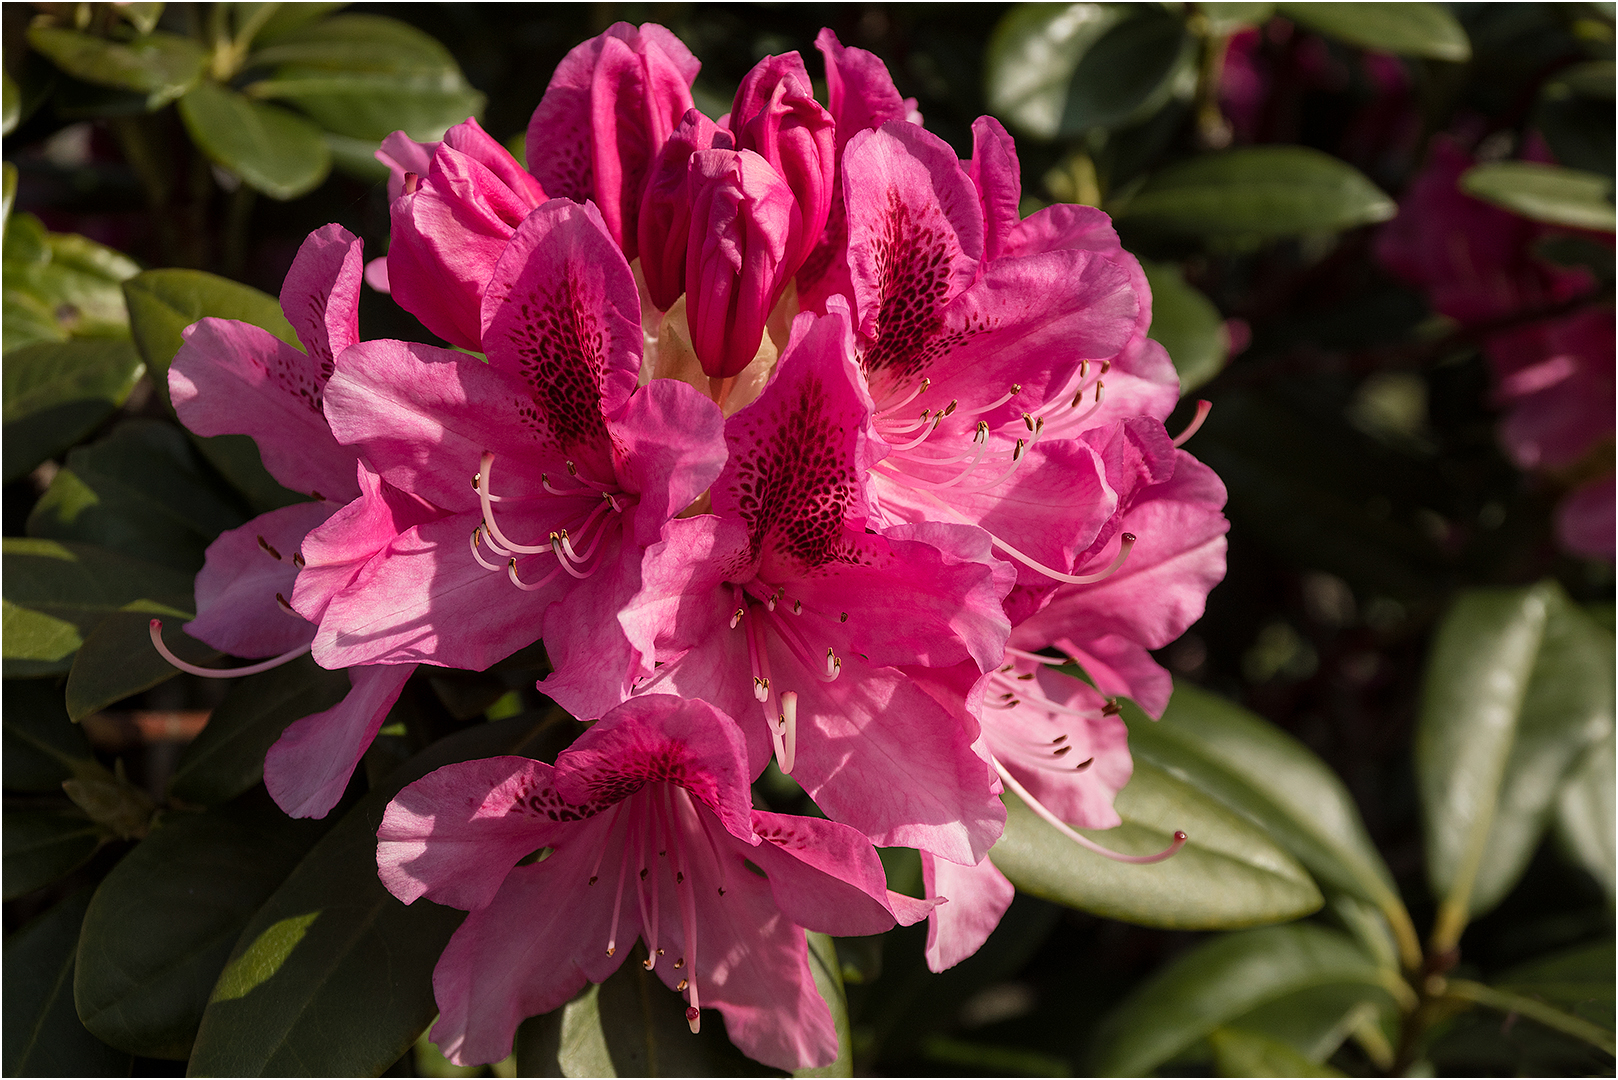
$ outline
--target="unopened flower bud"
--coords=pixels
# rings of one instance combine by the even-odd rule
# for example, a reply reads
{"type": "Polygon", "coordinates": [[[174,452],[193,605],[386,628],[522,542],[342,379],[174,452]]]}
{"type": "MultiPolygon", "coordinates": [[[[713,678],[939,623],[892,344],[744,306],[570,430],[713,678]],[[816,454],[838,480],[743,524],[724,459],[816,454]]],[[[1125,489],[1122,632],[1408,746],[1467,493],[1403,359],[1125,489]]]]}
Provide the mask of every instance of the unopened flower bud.
{"type": "Polygon", "coordinates": [[[685,271],[691,209],[691,190],[688,176],[691,155],[709,149],[732,149],[735,143],[730,133],[693,108],[689,110],[658,156],[652,168],[642,198],[637,227],[642,270],[652,302],[661,311],[667,311],[685,290],[685,271]]]}
{"type": "Polygon", "coordinates": [[[762,60],[740,84],[729,119],[739,149],[752,150],[764,158],[784,179],[797,201],[796,222],[785,259],[787,276],[794,274],[823,232],[830,210],[835,178],[835,126],[831,115],[812,97],[811,84],[799,54],[795,52],[762,60]]]}

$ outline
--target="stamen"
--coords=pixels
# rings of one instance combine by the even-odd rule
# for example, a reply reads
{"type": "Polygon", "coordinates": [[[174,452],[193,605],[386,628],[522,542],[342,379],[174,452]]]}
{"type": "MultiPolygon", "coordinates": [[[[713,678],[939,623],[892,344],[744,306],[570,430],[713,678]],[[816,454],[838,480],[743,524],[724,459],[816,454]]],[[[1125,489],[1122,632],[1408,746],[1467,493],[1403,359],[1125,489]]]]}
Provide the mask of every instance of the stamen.
{"type": "Polygon", "coordinates": [[[1005,651],[1006,655],[1013,656],[1052,666],[1062,666],[1073,662],[1068,658],[1055,658],[1006,646],[1005,651]]]}
{"type": "Polygon", "coordinates": [[[676,886],[679,903],[685,949],[684,959],[689,961],[688,985],[689,1003],[686,1016],[692,1034],[700,1032],[700,1006],[697,982],[697,939],[694,897],[690,886],[676,886]]]}
{"type": "Polygon", "coordinates": [[[624,881],[627,870],[630,846],[630,832],[633,827],[633,823],[627,823],[616,888],[611,926],[609,932],[609,940],[606,951],[609,957],[614,955],[620,916],[624,881]]]}
{"type": "Polygon", "coordinates": [[[299,619],[303,618],[290,604],[285,598],[282,593],[278,592],[275,595],[278,606],[287,614],[299,619]]]}
{"type": "Polygon", "coordinates": [[[781,722],[783,730],[783,741],[784,757],[778,757],[778,764],[783,774],[790,775],[795,763],[796,737],[796,718],[798,695],[795,691],[786,691],[781,694],[781,722]]]}
{"type": "Polygon", "coordinates": [[[990,538],[993,545],[1023,564],[1055,580],[1073,584],[1089,584],[1101,581],[1115,573],[1123,564],[1137,539],[1130,532],[1121,535],[1120,549],[1113,562],[1103,570],[1087,575],[1077,575],[1065,574],[1046,566],[992,534],[990,538]]]}
{"type": "Polygon", "coordinates": [[[524,545],[516,544],[503,534],[494,519],[492,503],[488,489],[492,484],[491,473],[494,455],[486,450],[481,457],[481,474],[484,480],[478,487],[478,491],[484,526],[486,533],[512,554],[535,554],[543,552],[555,545],[524,545]]]}
{"type": "Polygon", "coordinates": [[[1138,856],[1125,855],[1104,847],[1075,831],[1047,808],[1021,785],[997,758],[991,758],[996,770],[1006,785],[1012,789],[1035,813],[1069,839],[1091,851],[1118,862],[1133,864],[1148,864],[1162,861],[1176,854],[1187,842],[1187,835],[1182,831],[1176,831],[1173,835],[1173,841],[1169,847],[1155,854],[1138,856]]]}
{"type": "Polygon", "coordinates": [[[934,415],[931,423],[925,425],[920,435],[908,442],[891,446],[896,453],[911,450],[922,444],[937,428],[945,413],[939,413],[934,415]]]}
{"type": "Polygon", "coordinates": [[[210,669],[195,665],[181,659],[170,650],[161,637],[162,621],[155,618],[149,622],[149,631],[152,642],[158,653],[173,666],[184,672],[206,678],[231,678],[250,675],[270,670],[310,652],[313,643],[306,644],[278,656],[255,664],[229,669],[210,669]]]}
{"type": "Polygon", "coordinates": [[[556,557],[561,568],[574,578],[578,580],[583,580],[593,575],[593,570],[581,572],[575,569],[572,563],[562,549],[562,538],[560,534],[552,532],[551,537],[550,548],[556,557]]]}
{"type": "Polygon", "coordinates": [[[923,377],[912,392],[906,397],[894,404],[886,407],[879,411],[876,415],[880,417],[903,407],[925,392],[930,386],[930,378],[923,377]]]}
{"type": "Polygon", "coordinates": [[[263,536],[259,535],[257,538],[258,545],[267,553],[278,561],[282,561],[282,557],[278,551],[271,545],[267,542],[263,536]]]}
{"type": "Polygon", "coordinates": [[[295,565],[301,569],[306,566],[306,561],[300,552],[295,552],[291,559],[295,565]]]}
{"type": "Polygon", "coordinates": [[[1183,446],[1201,427],[1211,411],[1212,403],[1206,400],[1198,400],[1196,408],[1196,412],[1193,418],[1181,434],[1172,440],[1172,445],[1177,448],[1183,446]]]}
{"type": "Polygon", "coordinates": [[[557,576],[558,570],[554,570],[539,581],[531,584],[525,584],[517,575],[517,560],[514,556],[509,561],[507,569],[509,578],[515,586],[524,591],[535,591],[550,583],[557,576]]]}
{"type": "Polygon", "coordinates": [[[470,547],[473,558],[485,569],[494,572],[499,572],[503,568],[496,564],[491,563],[484,559],[480,553],[482,525],[475,527],[470,539],[470,547]]]}

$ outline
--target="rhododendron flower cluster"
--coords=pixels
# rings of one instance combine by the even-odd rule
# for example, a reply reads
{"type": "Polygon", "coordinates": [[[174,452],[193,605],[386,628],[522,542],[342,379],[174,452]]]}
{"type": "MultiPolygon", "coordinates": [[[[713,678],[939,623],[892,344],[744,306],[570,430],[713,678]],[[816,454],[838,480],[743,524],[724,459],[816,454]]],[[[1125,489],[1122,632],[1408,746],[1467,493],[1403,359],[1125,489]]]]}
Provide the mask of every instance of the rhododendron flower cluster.
{"type": "Polygon", "coordinates": [[[1163,428],[1179,392],[1172,362],[1147,334],[1152,302],[1141,270],[1097,209],[1059,205],[1022,219],[1016,148],[996,121],[979,119],[969,161],[927,130],[875,57],[821,34],[830,100],[820,103],[797,53],[763,59],[717,120],[692,108],[697,59],[663,27],[616,25],[566,56],[530,123],[526,170],[470,119],[433,145],[393,136],[378,156],[394,170],[391,249],[365,276],[457,349],[358,337],[359,242],[331,225],[306,242],[282,298],[304,352],[244,325],[208,319],[192,328],[170,377],[181,418],[198,433],[250,433],[276,478],[316,499],[263,516],[217,541],[198,580],[197,636],[240,657],[298,655],[353,673],[349,700],[291,727],[265,763],[271,792],[291,814],[325,814],[415,665],[482,669],[541,639],[553,670],[539,688],[591,728],[552,764],[508,757],[450,765],[406,787],[388,808],[377,848],[382,881],[405,903],[424,897],[471,911],[438,964],[436,1042],[459,1064],[503,1059],[518,1024],[612,973],[640,940],[646,966],[683,997],[693,1031],[711,1006],[744,1052],[784,1070],[831,1062],[837,1036],[809,973],[802,930],[865,935],[931,917],[928,960],[938,970],[976,951],[1006,909],[1013,888],[987,859],[1004,826],[1007,789],[1083,846],[1098,846],[1075,829],[1117,825],[1113,799],[1132,771],[1118,695],[1160,716],[1171,684],[1149,655],[1185,630],[1224,571],[1224,487],[1163,428]],[[772,761],[799,783],[830,820],[755,811],[748,787],[772,761]],[[889,893],[873,845],[907,845],[923,852],[927,899],[889,893]]]}

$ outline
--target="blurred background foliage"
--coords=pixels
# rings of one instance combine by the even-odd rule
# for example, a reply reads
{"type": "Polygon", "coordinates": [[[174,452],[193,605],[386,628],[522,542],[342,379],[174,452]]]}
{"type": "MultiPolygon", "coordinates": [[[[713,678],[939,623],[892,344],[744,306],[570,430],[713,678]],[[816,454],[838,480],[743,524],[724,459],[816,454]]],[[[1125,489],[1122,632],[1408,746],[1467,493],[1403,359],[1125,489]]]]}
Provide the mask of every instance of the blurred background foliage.
{"type": "MultiPolygon", "coordinates": [[[[1214,409],[1189,447],[1229,485],[1229,571],[1200,623],[1157,656],[1178,680],[1169,714],[1155,724],[1126,706],[1137,767],[1109,844],[1148,851],[1184,827],[1193,844],[1162,867],[1121,868],[1074,851],[1017,804],[994,859],[1022,893],[982,952],[940,976],[925,971],[920,926],[872,939],[814,942],[822,987],[846,1027],[844,1074],[1610,1075],[1613,1067],[1613,566],[1559,553],[1552,518],[1563,493],[1613,465],[1610,435],[1573,467],[1522,473],[1501,449],[1483,342],[1488,333],[1613,303],[1613,4],[22,4],[4,5],[5,1073],[114,1075],[286,1071],[464,1076],[418,1035],[433,1013],[424,977],[455,923],[449,912],[393,905],[371,873],[375,818],[393,790],[442,762],[493,753],[554,754],[577,729],[532,689],[544,653],[530,650],[486,673],[426,672],[413,682],[339,809],[323,822],[290,822],[272,808],[260,784],[263,752],[288,722],[335,702],[347,680],[304,661],[228,686],[174,674],[143,642],[149,616],[185,617],[205,544],[254,513],[301,498],[271,482],[245,439],[195,439],[172,422],[162,377],[185,325],[206,314],[246,319],[293,339],[272,298],[304,235],[336,220],[385,253],[389,215],[375,144],[392,129],[429,139],[470,113],[518,153],[529,116],[565,51],[618,19],[664,22],[704,61],[695,100],[717,117],[758,58],[796,48],[819,79],[818,28],[882,56],[931,129],[967,155],[973,118],[992,112],[1018,139],[1025,214],[1056,200],[1102,205],[1149,272],[1156,323],[1189,393],[1172,431],[1206,398],[1214,409]],[[1373,243],[1442,134],[1473,153],[1465,191],[1544,226],[1531,260],[1585,270],[1585,288],[1560,306],[1467,326],[1380,267],[1373,243]]],[[[713,1030],[694,1041],[641,999],[634,965],[557,1013],[528,1023],[501,1075],[754,1072],[713,1030]]],[[[432,339],[385,296],[364,291],[365,336],[432,339]]],[[[800,791],[771,767],[759,794],[782,809],[804,809],[800,791]]],[[[884,852],[893,888],[920,888],[914,853],[884,852]]]]}

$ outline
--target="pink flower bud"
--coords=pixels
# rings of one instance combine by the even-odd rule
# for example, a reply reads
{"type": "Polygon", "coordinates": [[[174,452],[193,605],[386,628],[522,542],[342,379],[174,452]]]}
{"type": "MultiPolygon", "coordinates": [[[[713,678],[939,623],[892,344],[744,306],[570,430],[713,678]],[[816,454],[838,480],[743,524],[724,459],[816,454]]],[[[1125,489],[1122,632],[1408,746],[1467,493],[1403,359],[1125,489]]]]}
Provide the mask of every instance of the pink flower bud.
{"type": "Polygon", "coordinates": [[[794,274],[820,237],[830,211],[835,178],[835,126],[831,115],[812,97],[811,84],[799,54],[794,52],[762,60],[740,84],[729,119],[739,149],[751,150],[765,158],[785,180],[798,202],[797,224],[788,247],[785,273],[794,274]]]}
{"type": "Polygon", "coordinates": [[[386,272],[394,299],[432,331],[453,344],[475,350],[481,348],[481,296],[514,230],[535,206],[546,200],[545,190],[473,119],[451,128],[433,154],[426,175],[404,174],[403,193],[392,205],[392,239],[386,272]]]}
{"type": "Polygon", "coordinates": [[[554,197],[595,201],[612,237],[630,260],[637,254],[637,220],[642,194],[655,157],[693,103],[689,88],[701,65],[675,35],[655,23],[636,27],[621,22],[571,50],[558,67],[527,129],[528,168],[554,197]]]}
{"type": "Polygon", "coordinates": [[[650,173],[641,202],[637,230],[642,269],[650,297],[657,308],[666,312],[685,290],[686,252],[691,216],[691,190],[688,178],[690,156],[701,150],[734,148],[732,135],[697,110],[691,108],[659,154],[650,173]]]}
{"type": "Polygon", "coordinates": [[[710,377],[730,377],[740,373],[757,354],[769,315],[791,278],[783,272],[785,256],[797,209],[791,190],[765,159],[750,151],[705,150],[691,155],[688,178],[691,190],[689,238],[686,249],[687,314],[693,347],[704,370],[710,377]]]}

